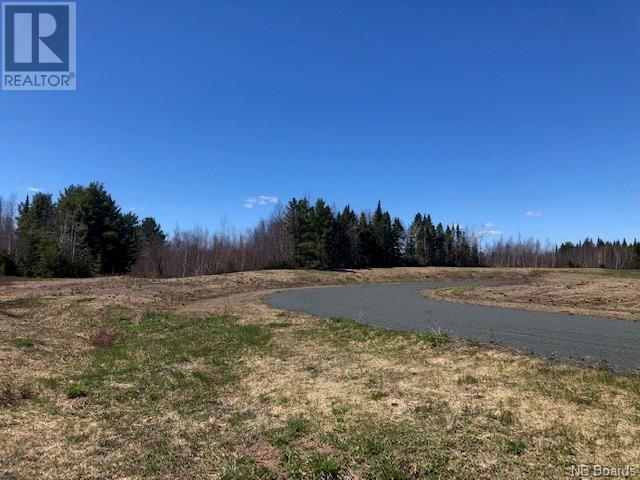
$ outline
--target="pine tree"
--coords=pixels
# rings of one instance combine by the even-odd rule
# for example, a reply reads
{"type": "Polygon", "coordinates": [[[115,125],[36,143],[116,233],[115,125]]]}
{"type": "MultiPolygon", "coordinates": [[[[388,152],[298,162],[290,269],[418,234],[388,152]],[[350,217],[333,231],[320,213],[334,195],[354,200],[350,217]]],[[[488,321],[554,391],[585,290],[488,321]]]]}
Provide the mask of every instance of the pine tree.
{"type": "Polygon", "coordinates": [[[634,241],[632,248],[632,268],[636,269],[640,269],[640,242],[636,241],[634,241]]]}
{"type": "Polygon", "coordinates": [[[27,198],[18,208],[17,228],[19,268],[22,275],[44,277],[53,276],[57,270],[56,265],[58,258],[58,249],[56,241],[55,220],[55,207],[50,194],[36,193],[31,201],[27,198]]]}
{"type": "Polygon", "coordinates": [[[311,209],[307,199],[298,200],[294,197],[289,203],[285,211],[285,221],[287,232],[294,249],[293,255],[295,265],[304,268],[308,268],[308,260],[311,255],[308,251],[311,249],[310,228],[310,219],[311,209]]]}
{"type": "Polygon", "coordinates": [[[330,238],[329,251],[329,263],[332,268],[342,268],[353,267],[355,264],[355,251],[357,223],[357,217],[351,208],[347,205],[342,212],[338,213],[335,220],[330,238]]]}
{"type": "Polygon", "coordinates": [[[438,223],[436,227],[435,239],[434,248],[434,256],[433,265],[438,266],[443,266],[445,263],[445,242],[446,242],[444,230],[442,223],[438,223]]]}
{"type": "Polygon", "coordinates": [[[392,257],[390,263],[393,266],[397,266],[401,264],[404,252],[405,234],[404,227],[400,219],[396,217],[391,228],[392,246],[392,251],[391,249],[392,257]]]}
{"type": "Polygon", "coordinates": [[[93,181],[86,187],[78,185],[73,185],[65,189],[59,200],[60,210],[66,216],[70,216],[75,224],[81,240],[81,247],[87,249],[92,262],[92,269],[93,273],[110,274],[115,274],[127,272],[135,261],[138,253],[137,230],[137,217],[130,213],[122,214],[121,210],[102,184],[93,181]]]}
{"type": "Polygon", "coordinates": [[[312,254],[308,261],[310,268],[326,268],[330,266],[331,246],[331,234],[335,231],[334,224],[334,218],[331,209],[322,199],[318,199],[314,207],[311,212],[310,220],[311,230],[313,232],[312,239],[312,254]]]}
{"type": "Polygon", "coordinates": [[[357,232],[356,261],[356,266],[363,268],[367,268],[372,266],[372,259],[376,246],[375,235],[372,227],[367,218],[366,214],[362,212],[358,221],[357,232]]]}
{"type": "Polygon", "coordinates": [[[422,219],[422,215],[419,213],[417,213],[407,233],[405,252],[405,262],[409,265],[417,265],[417,239],[419,231],[421,227],[422,219]]]}

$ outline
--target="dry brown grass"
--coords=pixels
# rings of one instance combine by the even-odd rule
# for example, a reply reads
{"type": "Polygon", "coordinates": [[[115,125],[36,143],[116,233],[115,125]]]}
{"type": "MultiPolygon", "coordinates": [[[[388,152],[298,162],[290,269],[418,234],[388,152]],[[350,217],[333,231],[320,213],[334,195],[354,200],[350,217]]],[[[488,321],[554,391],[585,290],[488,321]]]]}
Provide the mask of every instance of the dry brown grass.
{"type": "Polygon", "coordinates": [[[6,385],[0,387],[0,407],[14,405],[22,401],[31,399],[33,396],[33,392],[30,386],[26,385],[15,386],[8,384],[4,384],[6,385]]]}
{"type": "Polygon", "coordinates": [[[640,276],[632,272],[613,272],[593,269],[591,270],[574,270],[548,271],[543,275],[510,285],[467,287],[450,288],[424,291],[425,296],[459,302],[463,302],[539,311],[599,316],[640,321],[640,276]]]}
{"type": "Polygon", "coordinates": [[[344,478],[405,478],[565,478],[566,466],[579,463],[640,466],[640,379],[611,372],[557,364],[513,352],[456,341],[443,344],[411,334],[400,334],[273,309],[261,302],[266,292],[283,287],[365,282],[474,278],[531,278],[541,274],[527,270],[392,269],[355,272],[254,272],[179,280],[148,280],[120,278],[13,283],[0,291],[0,384],[27,385],[36,397],[0,407],[0,478],[319,478],[337,466],[344,478]],[[211,322],[206,315],[219,315],[211,332],[231,332],[247,346],[225,359],[223,349],[213,349],[211,359],[199,331],[211,322]],[[115,344],[93,349],[87,339],[100,330],[121,335],[115,344]],[[20,347],[12,339],[34,339],[34,347],[20,347]],[[70,387],[84,395],[69,395],[70,387]],[[155,315],[162,310],[178,313],[155,315]]]}
{"type": "Polygon", "coordinates": [[[97,348],[107,348],[112,346],[118,337],[118,333],[105,329],[99,329],[92,333],[89,338],[89,343],[93,346],[97,348]]]}

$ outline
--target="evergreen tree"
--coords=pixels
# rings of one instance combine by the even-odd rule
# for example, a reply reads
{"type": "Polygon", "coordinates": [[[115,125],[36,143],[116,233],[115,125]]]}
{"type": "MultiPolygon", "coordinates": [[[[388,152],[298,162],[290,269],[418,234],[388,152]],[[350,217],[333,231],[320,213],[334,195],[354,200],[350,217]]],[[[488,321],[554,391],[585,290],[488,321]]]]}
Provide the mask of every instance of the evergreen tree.
{"type": "Polygon", "coordinates": [[[71,217],[80,233],[82,248],[86,248],[92,261],[92,271],[101,274],[115,274],[127,272],[135,260],[138,252],[137,231],[137,217],[132,214],[122,214],[121,210],[102,184],[94,182],[85,187],[78,185],[73,185],[65,189],[59,200],[60,210],[71,217]]]}
{"type": "Polygon", "coordinates": [[[326,242],[327,236],[326,232],[320,232],[322,220],[325,216],[325,211],[316,215],[316,207],[319,207],[324,211],[324,201],[318,206],[318,202],[315,207],[311,207],[307,199],[296,200],[294,197],[289,203],[285,212],[285,220],[287,227],[287,231],[294,248],[294,261],[296,266],[304,268],[322,268],[327,266],[326,242]]]}
{"type": "Polygon", "coordinates": [[[436,227],[435,237],[434,242],[434,254],[433,265],[437,266],[441,266],[445,265],[445,242],[446,242],[444,230],[442,223],[438,223],[436,227]]]}
{"type": "Polygon", "coordinates": [[[418,212],[408,230],[407,235],[405,251],[405,260],[408,265],[417,265],[417,249],[418,235],[421,227],[422,221],[422,215],[418,212]]]}
{"type": "Polygon", "coordinates": [[[636,269],[640,269],[640,242],[636,241],[635,240],[632,246],[632,268],[636,269]]]}
{"type": "Polygon", "coordinates": [[[404,227],[400,219],[396,217],[391,228],[391,239],[392,237],[391,255],[392,255],[390,263],[393,266],[401,265],[404,252],[403,248],[405,241],[405,232],[404,227]]]}
{"type": "Polygon", "coordinates": [[[347,205],[342,212],[338,213],[333,224],[333,231],[330,237],[330,243],[328,247],[329,253],[329,263],[332,268],[345,268],[355,266],[356,235],[358,222],[357,217],[351,208],[347,205]]]}
{"type": "Polygon", "coordinates": [[[330,207],[321,199],[318,199],[314,207],[311,211],[310,219],[312,254],[309,260],[310,268],[326,268],[330,266],[331,249],[332,245],[331,236],[335,231],[333,214],[330,207]]]}
{"type": "Polygon", "coordinates": [[[375,235],[372,226],[369,222],[365,213],[363,212],[360,216],[358,223],[356,236],[357,240],[356,251],[356,267],[367,268],[372,266],[372,261],[374,253],[376,249],[376,244],[375,235]]]}
{"type": "Polygon", "coordinates": [[[36,193],[30,203],[29,197],[18,206],[17,230],[19,269],[22,275],[43,277],[52,276],[56,273],[56,267],[58,252],[56,241],[55,220],[55,207],[50,194],[36,193]]]}

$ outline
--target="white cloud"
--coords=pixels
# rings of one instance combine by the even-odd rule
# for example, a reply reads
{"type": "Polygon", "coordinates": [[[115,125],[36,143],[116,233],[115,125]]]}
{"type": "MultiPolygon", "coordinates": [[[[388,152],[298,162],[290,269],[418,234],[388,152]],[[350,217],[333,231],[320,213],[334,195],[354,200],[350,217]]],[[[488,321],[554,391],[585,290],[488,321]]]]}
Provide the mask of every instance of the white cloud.
{"type": "Polygon", "coordinates": [[[44,190],[41,189],[36,187],[30,186],[28,186],[27,189],[29,192],[40,193],[44,190]]]}
{"type": "Polygon", "coordinates": [[[496,226],[494,225],[496,224],[490,223],[492,222],[488,222],[483,225],[483,229],[490,229],[496,226]]]}
{"type": "Polygon", "coordinates": [[[543,216],[543,212],[539,211],[527,210],[524,214],[525,217],[529,217],[531,218],[535,217],[539,217],[543,216]]]}
{"type": "Polygon", "coordinates": [[[279,198],[275,196],[264,195],[260,195],[256,197],[250,197],[245,199],[243,204],[244,208],[252,208],[255,206],[274,205],[279,202],[279,198]]]}
{"type": "Polygon", "coordinates": [[[502,231],[490,228],[486,228],[486,225],[482,230],[476,231],[473,232],[473,235],[477,238],[485,238],[495,236],[499,236],[503,234],[503,232],[502,231]]]}

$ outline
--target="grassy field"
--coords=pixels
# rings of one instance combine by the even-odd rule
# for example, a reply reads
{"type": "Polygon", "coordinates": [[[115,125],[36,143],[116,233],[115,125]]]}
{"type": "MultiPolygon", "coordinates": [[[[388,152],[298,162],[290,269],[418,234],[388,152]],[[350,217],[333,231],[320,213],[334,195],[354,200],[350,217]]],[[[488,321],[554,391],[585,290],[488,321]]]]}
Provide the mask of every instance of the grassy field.
{"type": "Polygon", "coordinates": [[[65,478],[206,478],[239,479],[312,478],[397,479],[568,478],[568,468],[579,463],[640,467],[640,377],[603,370],[555,364],[502,349],[452,339],[435,332],[423,335],[384,331],[341,319],[323,319],[271,309],[260,300],[271,289],[307,285],[459,278],[496,278],[538,282],[550,274],[544,271],[511,270],[403,269],[345,272],[266,271],[177,280],[107,279],[11,282],[0,288],[0,479],[65,478]]]}
{"type": "Polygon", "coordinates": [[[532,276],[524,281],[510,285],[450,288],[425,291],[425,296],[460,302],[464,302],[531,310],[600,316],[638,321],[640,317],[640,271],[614,271],[598,269],[545,271],[543,275],[532,276]]]}

